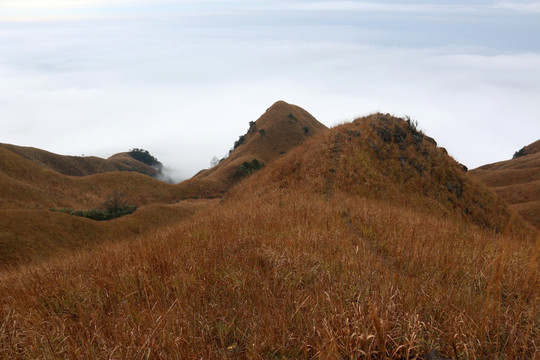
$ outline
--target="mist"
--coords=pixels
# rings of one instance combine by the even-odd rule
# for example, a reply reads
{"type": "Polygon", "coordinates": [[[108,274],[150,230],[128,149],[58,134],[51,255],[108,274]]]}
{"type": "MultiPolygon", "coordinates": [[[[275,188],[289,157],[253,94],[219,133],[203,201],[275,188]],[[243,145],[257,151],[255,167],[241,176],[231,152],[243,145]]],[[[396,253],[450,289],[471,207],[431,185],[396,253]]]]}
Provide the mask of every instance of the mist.
{"type": "Polygon", "coordinates": [[[459,161],[471,168],[511,157],[516,150],[540,138],[540,45],[535,35],[540,32],[539,2],[528,1],[498,2],[494,1],[417,3],[336,1],[261,1],[165,2],[129,1],[64,3],[58,1],[49,7],[30,1],[26,10],[11,1],[0,2],[0,122],[3,142],[36,147],[62,154],[108,156],[136,147],[147,149],[167,167],[165,173],[175,181],[186,179],[208,166],[213,156],[220,158],[227,153],[236,138],[273,103],[279,99],[301,106],[329,127],[376,111],[415,118],[423,129],[459,161]]]}

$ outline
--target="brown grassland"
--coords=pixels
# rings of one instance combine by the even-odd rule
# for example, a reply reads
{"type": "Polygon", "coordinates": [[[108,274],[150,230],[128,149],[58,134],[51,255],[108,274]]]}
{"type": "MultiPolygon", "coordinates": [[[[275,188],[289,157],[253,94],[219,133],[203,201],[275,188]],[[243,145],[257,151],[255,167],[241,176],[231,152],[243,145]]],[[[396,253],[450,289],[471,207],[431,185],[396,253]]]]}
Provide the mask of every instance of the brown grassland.
{"type": "Polygon", "coordinates": [[[113,171],[135,171],[152,176],[157,175],[158,171],[152,167],[134,159],[127,153],[122,153],[116,154],[107,159],[91,156],[68,156],[60,155],[32,147],[24,147],[0,143],[0,148],[6,149],[39,165],[65,175],[74,176],[84,176],[113,171]]]}
{"type": "Polygon", "coordinates": [[[243,137],[243,142],[230,153],[228,157],[212,168],[201,171],[194,176],[193,180],[205,179],[227,184],[234,184],[237,180],[234,175],[237,168],[245,161],[251,162],[254,158],[266,164],[271,162],[304,142],[311,137],[328,128],[318,121],[305,110],[297,106],[279,100],[269,108],[256,120],[243,137]]]}
{"type": "Polygon", "coordinates": [[[377,114],[322,132],[232,188],[224,201],[212,203],[186,219],[140,236],[121,237],[116,241],[0,273],[0,358],[81,359],[402,359],[426,358],[433,350],[452,359],[540,359],[540,239],[538,232],[513,213],[497,195],[463,171],[462,167],[409,122],[386,115],[377,114]]]}
{"type": "Polygon", "coordinates": [[[485,165],[471,171],[471,174],[477,177],[481,180],[509,204],[512,209],[521,215],[528,221],[540,230],[540,140],[527,146],[522,149],[523,155],[506,161],[485,165]]]}

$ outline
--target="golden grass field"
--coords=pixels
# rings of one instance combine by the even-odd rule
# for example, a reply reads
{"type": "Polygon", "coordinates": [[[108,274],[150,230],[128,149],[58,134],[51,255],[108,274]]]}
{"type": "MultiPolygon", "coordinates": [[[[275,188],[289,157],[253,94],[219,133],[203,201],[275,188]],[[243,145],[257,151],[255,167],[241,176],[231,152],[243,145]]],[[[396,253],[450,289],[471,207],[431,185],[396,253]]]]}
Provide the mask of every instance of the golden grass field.
{"type": "Polygon", "coordinates": [[[470,172],[481,180],[509,204],[512,209],[517,212],[533,225],[540,229],[540,140],[534,143],[529,145],[524,148],[526,155],[514,159],[486,165],[470,172]]]}
{"type": "Polygon", "coordinates": [[[222,200],[192,200],[190,205],[159,205],[171,211],[193,211],[181,219],[137,234],[120,230],[129,223],[143,226],[146,216],[134,214],[115,220],[118,232],[99,244],[0,272],[0,358],[41,359],[423,359],[540,359],[540,239],[537,230],[511,211],[505,203],[408,122],[386,115],[376,114],[319,133],[234,186],[222,200]]]}

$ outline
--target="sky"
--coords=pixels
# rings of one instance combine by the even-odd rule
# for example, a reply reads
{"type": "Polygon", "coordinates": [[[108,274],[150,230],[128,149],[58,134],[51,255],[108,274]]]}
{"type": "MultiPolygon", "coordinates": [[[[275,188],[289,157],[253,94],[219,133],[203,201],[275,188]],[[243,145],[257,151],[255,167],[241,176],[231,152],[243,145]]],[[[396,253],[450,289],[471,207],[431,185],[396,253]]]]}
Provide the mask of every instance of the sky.
{"type": "Polygon", "coordinates": [[[225,156],[237,138],[273,103],[280,99],[302,107],[329,127],[375,112],[411,117],[458,161],[471,168],[511,158],[514,152],[540,138],[540,1],[499,1],[477,0],[434,1],[198,0],[0,0],[0,142],[39,148],[61,154],[107,157],[134,148],[143,148],[159,159],[179,182],[210,166],[211,158],[225,156]]]}

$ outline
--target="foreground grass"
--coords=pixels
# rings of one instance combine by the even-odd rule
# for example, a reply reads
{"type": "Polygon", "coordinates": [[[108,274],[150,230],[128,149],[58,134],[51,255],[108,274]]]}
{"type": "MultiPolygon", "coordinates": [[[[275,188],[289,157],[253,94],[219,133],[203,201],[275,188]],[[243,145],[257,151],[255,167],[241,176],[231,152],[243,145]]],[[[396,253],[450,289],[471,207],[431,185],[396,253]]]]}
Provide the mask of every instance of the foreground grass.
{"type": "Polygon", "coordinates": [[[445,355],[464,359],[497,358],[538,358],[540,354],[539,242],[481,231],[472,226],[371,200],[337,194],[330,198],[277,190],[262,200],[253,199],[229,201],[178,225],[139,240],[109,245],[40,266],[0,275],[0,358],[163,358],[291,358],[419,358],[434,349],[445,355]]]}

